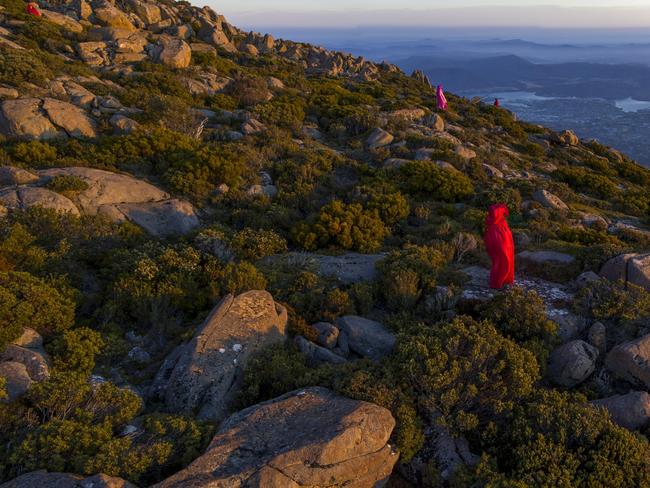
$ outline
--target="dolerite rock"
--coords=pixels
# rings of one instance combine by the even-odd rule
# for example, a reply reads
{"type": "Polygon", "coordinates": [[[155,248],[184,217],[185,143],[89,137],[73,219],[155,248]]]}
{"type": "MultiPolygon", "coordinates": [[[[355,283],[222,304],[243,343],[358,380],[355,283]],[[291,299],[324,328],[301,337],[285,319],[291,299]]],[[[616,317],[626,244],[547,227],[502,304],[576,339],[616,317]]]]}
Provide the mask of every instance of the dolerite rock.
{"type": "Polygon", "coordinates": [[[138,203],[162,201],[170,198],[167,193],[148,183],[128,175],[90,168],[80,167],[69,167],[67,168],[55,168],[39,171],[38,175],[45,181],[58,176],[73,176],[81,179],[88,184],[88,189],[84,190],[76,195],[75,199],[79,207],[85,214],[94,215],[100,213],[103,206],[127,203],[138,203]]]}
{"type": "Polygon", "coordinates": [[[7,394],[7,400],[11,402],[24,395],[31,385],[32,381],[24,364],[17,362],[0,362],[0,377],[5,379],[5,390],[7,394]]]}
{"type": "Polygon", "coordinates": [[[608,261],[603,267],[600,272],[601,276],[611,281],[616,281],[621,280],[644,288],[650,292],[650,254],[623,254],[608,261]]]}
{"type": "Polygon", "coordinates": [[[376,128],[368,137],[366,141],[367,144],[370,149],[374,149],[386,146],[392,143],[394,139],[394,136],[386,131],[380,128],[376,128]]]}
{"type": "Polygon", "coordinates": [[[161,12],[160,8],[155,3],[151,3],[137,0],[129,0],[129,4],[144,23],[148,25],[157,23],[161,21],[161,12]]]}
{"type": "Polygon", "coordinates": [[[91,138],[96,136],[96,124],[83,110],[69,103],[51,98],[44,98],[42,108],[47,114],[50,120],[57,126],[63,129],[68,136],[75,137],[86,137],[91,138]]]}
{"type": "Polygon", "coordinates": [[[620,344],[613,348],[609,353],[606,359],[606,367],[617,376],[633,384],[638,384],[650,389],[650,334],[638,339],[620,344]]]}
{"type": "Polygon", "coordinates": [[[137,30],[125,12],[116,7],[108,0],[101,0],[93,9],[93,17],[98,23],[105,26],[118,28],[127,31],[137,30]]]}
{"type": "Polygon", "coordinates": [[[191,50],[189,45],[184,40],[170,37],[161,38],[161,46],[162,48],[158,54],[157,59],[160,63],[171,68],[181,69],[189,67],[191,60],[191,50]]]}
{"type": "Polygon", "coordinates": [[[436,114],[432,114],[423,119],[423,124],[430,128],[435,130],[442,133],[445,129],[445,121],[440,115],[436,114]]]}
{"type": "Polygon", "coordinates": [[[35,381],[43,381],[49,378],[50,374],[49,367],[49,359],[43,350],[36,350],[30,349],[13,344],[8,344],[0,355],[0,362],[17,362],[24,365],[31,379],[35,381]]]}
{"type": "Polygon", "coordinates": [[[477,155],[475,151],[471,149],[461,145],[460,145],[456,147],[454,152],[461,158],[465,160],[470,160],[474,159],[478,156],[477,155]]]}
{"type": "Polygon", "coordinates": [[[120,478],[108,476],[104,474],[99,474],[85,478],[82,476],[65,473],[49,473],[42,470],[24,474],[5,483],[0,485],[0,488],[136,488],[134,485],[120,478]]]}
{"type": "Polygon", "coordinates": [[[568,210],[569,208],[560,198],[546,190],[537,190],[533,195],[533,199],[545,207],[557,210],[568,210]]]}
{"type": "Polygon", "coordinates": [[[41,207],[55,210],[60,213],[68,213],[79,216],[79,210],[71,200],[64,196],[45,188],[29,187],[20,186],[22,187],[13,187],[0,190],[0,203],[9,209],[26,210],[32,207],[41,207]]]}
{"type": "Polygon", "coordinates": [[[42,107],[42,100],[37,98],[19,98],[21,99],[5,100],[0,107],[0,131],[7,136],[26,139],[40,139],[45,140],[63,136],[63,132],[58,129],[43,112],[42,107]]]}
{"type": "Polygon", "coordinates": [[[592,401],[592,405],[601,408],[605,408],[609,413],[614,422],[623,427],[632,430],[641,429],[648,425],[650,421],[650,394],[644,391],[633,391],[623,395],[619,395],[603,399],[592,401]]]}
{"type": "Polygon", "coordinates": [[[605,325],[600,322],[595,322],[589,329],[587,337],[587,341],[593,346],[599,350],[599,353],[604,354],[607,350],[607,330],[605,325]]]}
{"type": "Polygon", "coordinates": [[[129,134],[137,130],[140,126],[136,121],[123,115],[119,114],[115,114],[110,118],[109,122],[116,132],[120,134],[129,134]]]}
{"type": "Polygon", "coordinates": [[[163,400],[169,411],[186,414],[197,413],[200,419],[221,420],[227,414],[232,400],[237,393],[243,370],[249,357],[263,348],[286,339],[287,312],[282,306],[274,302],[273,297],[266,291],[250,291],[236,297],[228,295],[215,307],[191,341],[173,351],[163,364],[154,382],[150,394],[163,400]]]}
{"type": "Polygon", "coordinates": [[[569,146],[577,146],[580,142],[578,137],[570,130],[566,130],[558,134],[553,134],[551,138],[556,143],[569,146]]]}
{"type": "Polygon", "coordinates": [[[68,16],[60,13],[45,9],[41,9],[42,16],[47,20],[53,23],[62,27],[66,30],[75,33],[79,33],[83,32],[83,27],[80,23],[68,16]]]}
{"type": "Polygon", "coordinates": [[[126,204],[118,204],[114,208],[121,213],[125,218],[143,228],[152,235],[157,236],[182,235],[190,232],[198,227],[200,223],[192,204],[186,201],[176,199],[164,200],[165,201],[126,204]]]}
{"type": "Polygon", "coordinates": [[[388,410],[369,403],[347,399],[323,388],[314,387],[290,393],[276,399],[251,407],[233,415],[222,423],[207,451],[187,468],[155,486],[157,488],[243,487],[250,488],[273,488],[326,487],[375,488],[382,487],[390,475],[398,457],[387,442],[396,423],[388,410]]]}
{"type": "Polygon", "coordinates": [[[525,251],[518,254],[516,257],[524,263],[535,265],[570,265],[574,263],[576,259],[571,255],[554,251],[547,251],[544,250],[540,251],[525,251]]]}
{"type": "Polygon", "coordinates": [[[594,371],[599,353],[597,349],[584,341],[576,340],[563,345],[553,351],[550,355],[548,373],[550,378],[558,385],[568,387],[572,387],[577,385],[587,379],[594,371]]]}
{"type": "Polygon", "coordinates": [[[38,176],[26,170],[20,168],[9,166],[2,166],[0,169],[0,187],[8,186],[23,185],[34,182],[38,180],[38,176]]]}
{"type": "Polygon", "coordinates": [[[346,359],[338,355],[326,348],[313,343],[301,336],[297,336],[294,341],[294,342],[300,351],[307,359],[310,364],[315,366],[326,363],[333,364],[340,364],[346,362],[346,359]]]}
{"type": "Polygon", "coordinates": [[[336,346],[339,334],[339,329],[330,323],[320,322],[311,326],[317,336],[317,343],[321,346],[332,349],[336,346]]]}
{"type": "Polygon", "coordinates": [[[396,341],[395,335],[380,323],[357,316],[344,316],[337,321],[337,325],[347,341],[350,350],[363,357],[378,361],[391,353],[396,341]]]}

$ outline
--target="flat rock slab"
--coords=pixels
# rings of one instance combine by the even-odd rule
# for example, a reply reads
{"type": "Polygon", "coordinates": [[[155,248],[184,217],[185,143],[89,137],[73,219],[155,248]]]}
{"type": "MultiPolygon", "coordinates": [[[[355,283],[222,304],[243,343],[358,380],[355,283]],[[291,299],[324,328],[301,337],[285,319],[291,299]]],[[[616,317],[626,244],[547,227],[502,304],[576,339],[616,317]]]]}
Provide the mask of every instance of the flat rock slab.
{"type": "Polygon", "coordinates": [[[337,280],[340,284],[348,285],[356,283],[373,281],[377,277],[376,264],[385,258],[385,254],[368,254],[349,253],[338,256],[334,256],[306,253],[293,252],[265,258],[264,262],[285,264],[306,271],[310,271],[322,277],[337,280]]]}
{"type": "Polygon", "coordinates": [[[85,478],[82,476],[65,473],[49,473],[43,470],[40,470],[24,474],[7,482],[0,485],[0,488],[136,488],[134,485],[120,478],[99,474],[85,478]]]}
{"type": "Polygon", "coordinates": [[[186,234],[198,227],[200,223],[194,208],[192,204],[186,201],[175,199],[165,200],[165,201],[145,203],[127,204],[122,204],[115,207],[126,219],[142,227],[151,234],[155,236],[182,235],[186,234]]]}
{"type": "Polygon", "coordinates": [[[293,392],[273,400],[251,407],[233,415],[223,422],[205,454],[185,469],[155,486],[159,488],[225,488],[236,487],[259,488],[340,487],[371,488],[382,486],[389,477],[398,457],[387,443],[396,422],[388,410],[369,403],[347,399],[323,388],[314,387],[293,392]]]}
{"type": "Polygon", "coordinates": [[[190,342],[175,349],[162,365],[151,388],[150,395],[161,398],[170,412],[197,415],[200,419],[221,420],[227,415],[230,405],[238,390],[246,362],[252,354],[272,344],[286,340],[287,311],[280,305],[275,303],[272,296],[267,291],[250,291],[236,297],[228,294],[211,312],[190,342]]]}
{"type": "Polygon", "coordinates": [[[138,203],[159,201],[169,199],[169,194],[149,183],[131,176],[97,169],[80,167],[69,167],[67,168],[56,168],[39,171],[38,174],[44,183],[50,179],[59,176],[73,176],[79,178],[88,184],[88,189],[81,192],[75,197],[79,207],[85,214],[94,215],[98,213],[101,206],[109,204],[138,203]]]}
{"type": "Polygon", "coordinates": [[[558,265],[569,265],[575,263],[575,257],[571,255],[553,251],[525,251],[517,254],[517,258],[523,261],[539,265],[549,264],[558,265]]]}

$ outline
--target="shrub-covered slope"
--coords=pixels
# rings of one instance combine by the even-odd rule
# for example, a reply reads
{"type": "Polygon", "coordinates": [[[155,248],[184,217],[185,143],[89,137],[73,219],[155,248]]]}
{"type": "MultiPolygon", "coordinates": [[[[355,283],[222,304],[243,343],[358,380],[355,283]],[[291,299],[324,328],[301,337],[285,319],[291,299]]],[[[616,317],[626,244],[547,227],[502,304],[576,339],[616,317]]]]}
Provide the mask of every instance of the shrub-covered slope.
{"type": "MultiPolygon", "coordinates": [[[[0,482],[40,469],[89,477],[102,472],[145,487],[167,479],[204,454],[212,436],[227,438],[232,422],[220,423],[211,406],[221,402],[219,381],[226,376],[229,402],[218,407],[233,412],[299,389],[317,386],[388,409],[397,423],[377,409],[378,426],[365,419],[364,442],[380,442],[382,470],[359,462],[351,445],[336,444],[336,452],[351,450],[326,486],[342,486],[353,478],[366,487],[385,477],[387,459],[399,459],[389,482],[392,486],[637,487],[650,485],[650,259],[650,172],[612,148],[516,120],[509,111],[449,94],[449,111],[436,111],[434,91],[425,76],[316,47],[239,30],[210,9],[174,1],[108,0],[40,3],[41,17],[27,14],[22,0],[0,0],[0,350],[0,482]],[[517,250],[517,286],[499,293],[487,289],[488,257],[482,241],[485,212],[492,203],[507,203],[517,250]],[[264,307],[285,340],[261,348],[258,293],[241,295],[250,290],[268,290],[274,299],[264,307]],[[170,384],[189,388],[192,405],[179,405],[170,384]],[[228,294],[238,296],[230,309],[209,316],[210,311],[228,294]],[[223,326],[238,332],[224,340],[223,326]]],[[[314,389],[313,413],[369,409],[314,389]]],[[[278,410],[273,402],[232,417],[247,426],[256,411],[278,410]]],[[[328,472],[324,467],[297,448],[289,458],[328,472]]],[[[220,473],[209,453],[194,468],[220,473]]],[[[309,415],[296,413],[286,424],[309,428],[309,415]]],[[[274,482],[247,479],[248,486],[284,486],[275,472],[274,482]]],[[[297,445],[301,432],[282,432],[297,445]]],[[[302,393],[277,400],[293,405],[302,393]]]]}

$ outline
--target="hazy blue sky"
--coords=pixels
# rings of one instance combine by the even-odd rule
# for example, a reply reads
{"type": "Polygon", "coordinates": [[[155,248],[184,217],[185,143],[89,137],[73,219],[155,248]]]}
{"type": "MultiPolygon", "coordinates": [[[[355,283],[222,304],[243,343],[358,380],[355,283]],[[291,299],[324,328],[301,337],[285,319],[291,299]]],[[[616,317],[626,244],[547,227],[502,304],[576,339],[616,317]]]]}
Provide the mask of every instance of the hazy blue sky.
{"type": "MultiPolygon", "coordinates": [[[[270,26],[299,26],[344,27],[364,25],[440,25],[461,26],[532,25],[546,27],[650,27],[650,0],[431,0],[326,0],[207,0],[206,3],[241,27],[270,26]]],[[[201,0],[192,0],[194,4],[201,5],[201,0]]]]}

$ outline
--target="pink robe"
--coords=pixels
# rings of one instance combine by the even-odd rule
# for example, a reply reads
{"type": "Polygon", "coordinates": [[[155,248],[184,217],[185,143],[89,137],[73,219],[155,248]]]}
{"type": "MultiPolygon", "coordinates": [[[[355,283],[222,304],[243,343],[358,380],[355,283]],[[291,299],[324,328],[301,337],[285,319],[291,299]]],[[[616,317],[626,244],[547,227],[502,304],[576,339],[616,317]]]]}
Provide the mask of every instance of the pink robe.
{"type": "Polygon", "coordinates": [[[448,103],[444,93],[442,85],[438,85],[437,88],[436,96],[437,100],[437,106],[438,110],[440,110],[444,111],[448,109],[448,103]]]}

